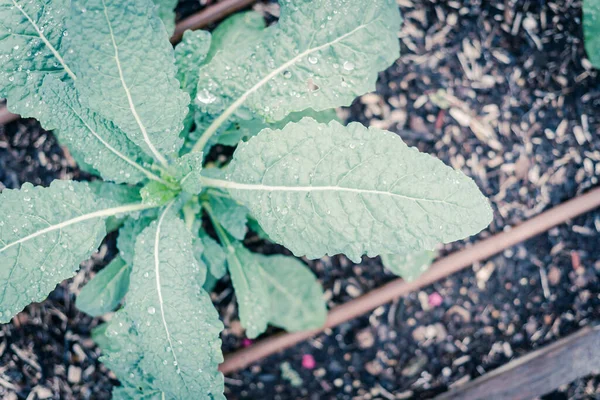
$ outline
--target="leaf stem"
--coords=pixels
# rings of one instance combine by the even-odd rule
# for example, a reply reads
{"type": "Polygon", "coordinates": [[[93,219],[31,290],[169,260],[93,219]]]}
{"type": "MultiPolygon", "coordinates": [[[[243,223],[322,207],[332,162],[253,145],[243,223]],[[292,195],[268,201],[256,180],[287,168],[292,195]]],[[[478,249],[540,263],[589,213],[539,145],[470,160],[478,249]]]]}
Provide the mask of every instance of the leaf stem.
{"type": "Polygon", "coordinates": [[[184,218],[184,221],[186,226],[189,231],[192,231],[193,224],[196,218],[196,215],[189,203],[185,204],[182,210],[184,218]]]}
{"type": "Polygon", "coordinates": [[[235,251],[231,242],[227,234],[223,228],[214,214],[214,212],[208,202],[203,202],[202,205],[210,219],[217,234],[222,243],[227,249],[231,254],[235,251]]]}

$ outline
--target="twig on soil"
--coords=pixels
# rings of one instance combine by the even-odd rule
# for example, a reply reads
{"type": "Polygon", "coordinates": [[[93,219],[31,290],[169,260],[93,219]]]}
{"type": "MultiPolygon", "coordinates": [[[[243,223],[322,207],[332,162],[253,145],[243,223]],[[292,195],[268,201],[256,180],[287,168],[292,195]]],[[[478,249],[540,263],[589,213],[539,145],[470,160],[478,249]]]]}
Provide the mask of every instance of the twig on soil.
{"type": "Polygon", "coordinates": [[[0,109],[0,124],[3,125],[18,119],[21,117],[19,115],[9,112],[6,106],[1,106],[0,109]]]}
{"type": "Polygon", "coordinates": [[[258,0],[224,0],[206,8],[199,12],[178,22],[176,26],[175,31],[171,39],[171,43],[176,43],[180,40],[185,30],[189,29],[194,30],[204,27],[217,21],[256,2],[258,0]]]}
{"type": "Polygon", "coordinates": [[[426,286],[461,270],[477,262],[499,253],[508,248],[533,237],[569,220],[592,210],[600,206],[600,186],[586,193],[542,213],[528,220],[513,228],[502,232],[481,241],[472,246],[452,254],[435,262],[428,271],[415,280],[410,282],[397,279],[360,297],[334,308],[330,312],[323,328],[307,331],[277,334],[258,342],[251,346],[237,351],[226,356],[224,363],[220,365],[220,370],[225,374],[239,370],[263,358],[290,347],[315,335],[326,329],[334,327],[368,312],[399,297],[426,286]]]}

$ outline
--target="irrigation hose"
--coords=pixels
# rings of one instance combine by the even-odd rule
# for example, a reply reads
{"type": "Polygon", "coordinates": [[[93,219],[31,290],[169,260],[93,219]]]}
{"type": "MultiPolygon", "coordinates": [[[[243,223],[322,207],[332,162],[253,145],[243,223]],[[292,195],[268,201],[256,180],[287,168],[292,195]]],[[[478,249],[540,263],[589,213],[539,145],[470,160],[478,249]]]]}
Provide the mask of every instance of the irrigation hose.
{"type": "MultiPolygon", "coordinates": [[[[194,30],[199,29],[218,21],[233,13],[251,5],[258,0],[224,0],[208,7],[199,12],[181,20],[176,25],[174,33],[170,40],[173,45],[180,41],[185,30],[194,30]]],[[[20,118],[20,116],[9,112],[6,106],[0,106],[0,125],[5,125],[20,118]]]]}
{"type": "Polygon", "coordinates": [[[416,290],[420,289],[463,269],[478,261],[486,259],[506,249],[546,231],[569,220],[592,210],[600,206],[600,187],[591,190],[586,193],[552,208],[510,229],[505,230],[464,249],[449,255],[433,263],[429,269],[416,280],[409,282],[399,279],[394,280],[362,296],[334,308],[329,313],[325,324],[322,328],[308,331],[277,334],[266,338],[248,347],[225,356],[225,362],[219,366],[224,375],[240,370],[261,359],[283,350],[312,337],[326,329],[332,328],[371,311],[378,307],[416,290]]]}

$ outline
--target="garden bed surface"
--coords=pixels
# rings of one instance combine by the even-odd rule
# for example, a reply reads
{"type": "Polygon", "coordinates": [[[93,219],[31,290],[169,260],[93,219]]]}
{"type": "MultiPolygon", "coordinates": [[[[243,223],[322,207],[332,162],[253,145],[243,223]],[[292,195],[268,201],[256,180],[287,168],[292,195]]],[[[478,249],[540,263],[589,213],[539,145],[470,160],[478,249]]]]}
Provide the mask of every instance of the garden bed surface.
{"type": "MultiPolygon", "coordinates": [[[[403,56],[380,77],[376,93],[365,95],[344,111],[345,119],[398,132],[406,142],[471,175],[493,203],[495,220],[481,238],[502,230],[596,186],[600,172],[600,72],[592,70],[583,50],[580,1],[472,1],[398,0],[405,20],[400,35],[403,56]]],[[[229,399],[375,399],[430,398],[581,328],[600,322],[600,212],[596,210],[426,288],[322,334],[226,378],[226,393],[229,399]]],[[[90,330],[101,322],[76,310],[74,296],[86,281],[115,255],[115,236],[111,234],[91,261],[84,262],[78,276],[62,283],[44,303],[32,305],[0,330],[0,396],[5,399],[109,399],[111,387],[119,382],[98,360],[100,353],[90,338],[90,330]]],[[[46,186],[54,179],[91,179],[79,170],[67,152],[33,120],[22,120],[0,127],[0,188],[18,188],[24,181],[46,186]]],[[[341,256],[308,262],[324,286],[330,307],[346,302],[395,278],[375,259],[364,258],[359,266],[341,256]]],[[[237,308],[229,281],[221,281],[213,298],[227,327],[221,337],[226,354],[248,344],[237,319],[237,308]]],[[[600,375],[577,380],[546,397],[554,399],[600,398],[600,375]]],[[[248,237],[249,247],[265,253],[284,252],[283,248],[248,237]]],[[[257,5],[273,22],[279,9],[272,2],[257,5]]],[[[179,7],[184,15],[196,10],[199,3],[187,1],[179,7]]],[[[441,255],[463,248],[465,241],[441,248],[441,255]]]]}

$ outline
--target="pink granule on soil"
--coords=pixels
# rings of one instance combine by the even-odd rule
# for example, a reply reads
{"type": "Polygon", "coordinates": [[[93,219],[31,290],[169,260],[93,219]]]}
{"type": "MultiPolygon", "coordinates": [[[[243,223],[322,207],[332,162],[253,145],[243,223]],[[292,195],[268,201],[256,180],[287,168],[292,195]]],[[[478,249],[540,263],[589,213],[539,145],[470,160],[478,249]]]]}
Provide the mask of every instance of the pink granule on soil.
{"type": "Polygon", "coordinates": [[[433,292],[435,293],[430,294],[428,298],[428,302],[431,308],[432,307],[436,307],[440,306],[443,302],[443,298],[442,297],[438,292],[433,292]]]}
{"type": "Polygon", "coordinates": [[[316,366],[316,362],[313,356],[309,354],[305,354],[302,358],[302,367],[308,369],[314,369],[316,366]]]}

